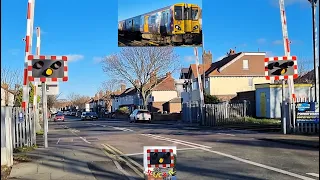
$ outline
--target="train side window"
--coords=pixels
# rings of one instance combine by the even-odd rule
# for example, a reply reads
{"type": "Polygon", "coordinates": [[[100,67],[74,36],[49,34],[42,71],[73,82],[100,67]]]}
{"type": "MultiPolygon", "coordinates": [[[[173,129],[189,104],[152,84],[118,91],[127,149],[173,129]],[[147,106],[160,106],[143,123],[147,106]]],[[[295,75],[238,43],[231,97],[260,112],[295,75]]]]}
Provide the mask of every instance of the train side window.
{"type": "Polygon", "coordinates": [[[182,20],[182,7],[180,6],[175,6],[174,10],[175,20],[182,20]]]}

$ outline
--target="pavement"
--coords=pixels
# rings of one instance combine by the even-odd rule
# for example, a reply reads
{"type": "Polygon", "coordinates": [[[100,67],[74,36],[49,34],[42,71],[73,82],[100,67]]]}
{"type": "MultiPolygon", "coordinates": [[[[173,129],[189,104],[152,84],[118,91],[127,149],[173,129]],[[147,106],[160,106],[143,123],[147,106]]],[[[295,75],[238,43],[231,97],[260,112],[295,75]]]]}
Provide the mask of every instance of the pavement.
{"type": "Polygon", "coordinates": [[[26,179],[143,179],[143,146],[177,146],[177,179],[189,180],[198,179],[204,180],[208,179],[245,179],[260,180],[265,179],[284,180],[301,179],[306,180],[319,179],[319,148],[288,144],[264,140],[268,139],[290,139],[295,140],[319,142],[318,136],[305,136],[283,135],[276,133],[261,133],[253,131],[225,129],[212,129],[176,123],[130,123],[125,120],[113,119],[100,119],[96,121],[81,121],[77,118],[71,117],[64,122],[49,122],[49,149],[40,148],[30,153],[35,159],[31,162],[14,165],[10,177],[15,178],[26,179]]]}

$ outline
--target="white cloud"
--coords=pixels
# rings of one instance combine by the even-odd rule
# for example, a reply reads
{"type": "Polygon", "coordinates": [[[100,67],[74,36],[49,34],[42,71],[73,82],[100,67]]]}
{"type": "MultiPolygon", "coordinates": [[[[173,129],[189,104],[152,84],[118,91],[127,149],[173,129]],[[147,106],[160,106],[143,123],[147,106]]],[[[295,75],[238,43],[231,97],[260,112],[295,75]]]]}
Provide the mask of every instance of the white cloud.
{"type": "Polygon", "coordinates": [[[276,40],[271,43],[275,45],[279,45],[283,44],[283,41],[282,40],[276,40]]]}
{"type": "Polygon", "coordinates": [[[103,57],[93,57],[93,62],[96,64],[101,63],[103,59],[103,57]]]}
{"type": "Polygon", "coordinates": [[[20,49],[9,49],[9,53],[14,56],[18,55],[20,53],[20,49]]]}
{"type": "Polygon", "coordinates": [[[68,60],[68,62],[73,62],[78,61],[84,59],[84,56],[83,55],[75,54],[69,54],[68,56],[67,54],[68,60]]]}
{"type": "Polygon", "coordinates": [[[266,57],[274,57],[276,55],[271,51],[266,51],[266,57]]]}
{"type": "Polygon", "coordinates": [[[195,56],[188,55],[190,56],[184,56],[184,61],[189,62],[195,61],[195,56]]]}
{"type": "Polygon", "coordinates": [[[262,44],[266,43],[266,39],[264,38],[261,38],[257,39],[257,41],[258,44],[262,44]]]}

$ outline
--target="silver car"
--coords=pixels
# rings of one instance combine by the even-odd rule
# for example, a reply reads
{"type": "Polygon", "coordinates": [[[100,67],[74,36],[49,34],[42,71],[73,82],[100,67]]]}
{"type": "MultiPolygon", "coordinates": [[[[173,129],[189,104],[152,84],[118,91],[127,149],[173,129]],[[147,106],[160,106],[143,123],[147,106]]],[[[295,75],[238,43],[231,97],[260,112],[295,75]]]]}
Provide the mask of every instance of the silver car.
{"type": "Polygon", "coordinates": [[[129,119],[130,123],[133,122],[142,121],[146,121],[150,123],[151,121],[151,115],[149,111],[147,110],[141,109],[137,109],[135,110],[130,114],[129,119]]]}

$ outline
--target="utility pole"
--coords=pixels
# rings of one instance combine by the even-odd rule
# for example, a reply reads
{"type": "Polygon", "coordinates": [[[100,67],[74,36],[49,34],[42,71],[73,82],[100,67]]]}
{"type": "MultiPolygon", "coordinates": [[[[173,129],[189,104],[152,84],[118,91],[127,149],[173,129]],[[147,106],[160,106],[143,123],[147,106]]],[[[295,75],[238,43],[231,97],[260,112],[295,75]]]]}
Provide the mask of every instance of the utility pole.
{"type": "Polygon", "coordinates": [[[204,114],[203,111],[204,103],[203,88],[202,90],[201,76],[199,70],[199,63],[198,50],[196,46],[194,49],[196,60],[196,68],[198,83],[199,94],[200,100],[200,109],[201,119],[201,123],[203,126],[204,124],[202,124],[203,123],[204,123],[204,117],[203,119],[204,114]]]}
{"type": "Polygon", "coordinates": [[[314,97],[314,101],[319,103],[319,72],[318,72],[319,70],[317,66],[318,65],[319,67],[320,63],[320,62],[317,63],[317,58],[318,60],[319,62],[319,56],[317,57],[317,51],[319,51],[318,47],[316,47],[317,39],[317,35],[316,18],[316,14],[317,0],[307,0],[311,3],[312,11],[312,25],[313,33],[312,31],[313,37],[313,50],[314,68],[314,91],[315,95],[314,97]]]}
{"type": "MultiPolygon", "coordinates": [[[[205,104],[204,102],[205,86],[205,81],[206,83],[205,79],[206,75],[205,77],[205,62],[204,57],[205,53],[204,46],[204,39],[203,30],[202,33],[202,63],[203,69],[202,67],[203,73],[202,71],[203,75],[202,88],[203,89],[202,93],[203,99],[203,105],[202,109],[206,109],[204,108],[205,104]]],[[[201,121],[202,119],[202,125],[206,124],[205,123],[204,120],[205,122],[205,113],[206,112],[202,111],[202,116],[201,121]]],[[[210,88],[209,86],[208,88],[210,88]]]]}

